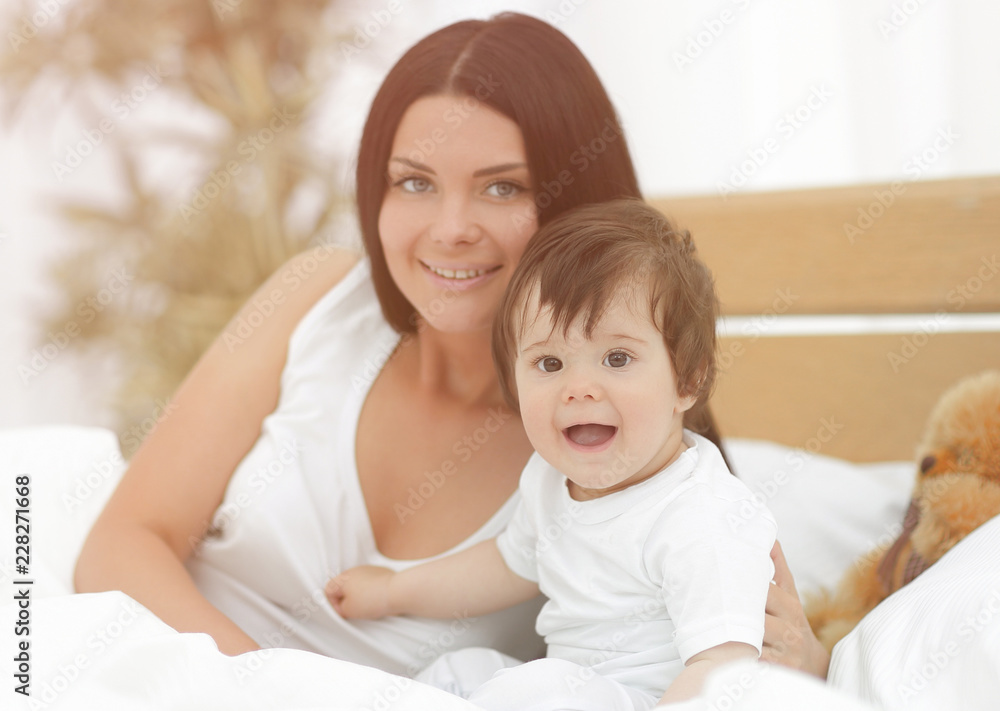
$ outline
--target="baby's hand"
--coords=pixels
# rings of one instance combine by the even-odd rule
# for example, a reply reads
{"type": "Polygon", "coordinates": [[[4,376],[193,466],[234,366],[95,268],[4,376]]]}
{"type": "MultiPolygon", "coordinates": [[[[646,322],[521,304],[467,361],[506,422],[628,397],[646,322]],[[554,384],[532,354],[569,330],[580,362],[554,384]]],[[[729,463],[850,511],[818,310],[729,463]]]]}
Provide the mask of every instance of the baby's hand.
{"type": "Polygon", "coordinates": [[[344,618],[376,619],[393,614],[389,606],[389,584],[395,573],[390,569],[373,566],[360,566],[345,571],[331,579],[325,587],[325,593],[335,610],[344,618]]]}

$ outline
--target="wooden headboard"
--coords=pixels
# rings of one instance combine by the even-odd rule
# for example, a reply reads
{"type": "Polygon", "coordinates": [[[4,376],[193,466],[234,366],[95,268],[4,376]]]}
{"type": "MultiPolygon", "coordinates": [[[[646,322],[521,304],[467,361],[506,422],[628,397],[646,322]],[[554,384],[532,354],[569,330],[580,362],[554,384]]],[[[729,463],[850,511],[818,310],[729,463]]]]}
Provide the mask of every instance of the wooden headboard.
{"type": "Polygon", "coordinates": [[[767,439],[855,461],[911,459],[931,408],[943,391],[960,378],[989,368],[1000,369],[1000,329],[969,324],[970,315],[1000,313],[1000,176],[781,192],[650,200],[681,227],[691,230],[703,259],[714,272],[729,334],[720,340],[720,373],[712,403],[724,435],[767,439]],[[859,332],[847,315],[907,315],[888,332],[859,332]],[[843,332],[812,335],[783,335],[808,315],[824,315],[825,319],[808,319],[807,326],[833,327],[843,332]]]}

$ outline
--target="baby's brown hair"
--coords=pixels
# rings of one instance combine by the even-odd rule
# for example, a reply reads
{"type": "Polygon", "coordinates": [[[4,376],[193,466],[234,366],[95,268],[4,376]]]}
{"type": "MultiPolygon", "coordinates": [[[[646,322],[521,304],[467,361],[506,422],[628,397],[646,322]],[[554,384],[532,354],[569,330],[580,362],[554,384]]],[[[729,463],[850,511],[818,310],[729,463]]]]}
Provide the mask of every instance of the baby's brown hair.
{"type": "Polygon", "coordinates": [[[566,333],[577,318],[582,316],[584,333],[588,338],[609,305],[627,288],[648,292],[650,317],[662,336],[676,374],[679,396],[703,397],[710,393],[716,374],[716,320],[719,308],[712,275],[698,257],[689,232],[676,230],[663,214],[638,199],[622,199],[575,208],[542,227],[529,241],[502,299],[493,326],[492,351],[504,397],[515,411],[519,410],[514,372],[517,347],[525,326],[537,313],[528,314],[528,307],[551,308],[552,324],[566,333]]]}

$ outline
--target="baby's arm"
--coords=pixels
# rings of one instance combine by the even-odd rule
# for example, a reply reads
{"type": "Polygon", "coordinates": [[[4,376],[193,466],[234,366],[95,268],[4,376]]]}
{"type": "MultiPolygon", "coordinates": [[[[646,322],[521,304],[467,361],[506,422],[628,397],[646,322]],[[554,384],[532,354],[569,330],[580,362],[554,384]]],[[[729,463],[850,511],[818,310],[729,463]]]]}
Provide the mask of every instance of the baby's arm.
{"type": "Polygon", "coordinates": [[[395,573],[385,568],[363,566],[347,570],[329,581],[325,593],[338,613],[347,618],[376,619],[384,616],[407,614],[446,619],[456,614],[474,616],[501,610],[539,595],[538,584],[514,574],[506,564],[492,538],[458,553],[395,573]]]}
{"type": "Polygon", "coordinates": [[[757,650],[751,645],[739,642],[726,642],[698,653],[688,660],[684,669],[669,686],[658,704],[682,701],[697,697],[701,691],[706,677],[711,671],[727,663],[741,659],[757,660],[757,650]]]}

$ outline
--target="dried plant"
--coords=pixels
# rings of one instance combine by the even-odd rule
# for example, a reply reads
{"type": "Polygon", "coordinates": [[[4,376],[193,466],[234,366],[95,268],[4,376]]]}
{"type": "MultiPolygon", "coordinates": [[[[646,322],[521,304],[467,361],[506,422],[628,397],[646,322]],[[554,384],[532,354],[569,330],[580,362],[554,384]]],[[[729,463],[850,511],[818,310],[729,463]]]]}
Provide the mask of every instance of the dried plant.
{"type": "MultiPolygon", "coordinates": [[[[163,405],[203,351],[255,288],[286,259],[320,237],[330,219],[346,202],[334,186],[332,165],[318,163],[303,126],[316,97],[328,86],[336,67],[338,33],[330,29],[333,0],[96,0],[53,3],[26,2],[7,29],[8,49],[0,58],[0,85],[5,90],[4,117],[9,121],[21,116],[35,91],[57,87],[67,106],[93,112],[80,87],[94,81],[121,89],[125,104],[145,89],[170,92],[171,98],[218,128],[210,134],[177,128],[144,135],[140,145],[120,132],[106,134],[99,150],[115,157],[127,204],[112,209],[61,199],[60,207],[80,247],[56,266],[55,275],[64,294],[65,309],[50,320],[62,327],[72,318],[80,328],[70,347],[98,352],[121,366],[121,387],[111,400],[117,410],[124,454],[130,455],[163,405]],[[152,187],[143,174],[143,153],[152,147],[191,155],[201,167],[195,190],[183,195],[152,187]],[[115,264],[129,286],[87,320],[79,318],[80,306],[106,289],[115,264]]],[[[103,108],[89,125],[112,119],[103,108]]]]}

